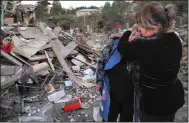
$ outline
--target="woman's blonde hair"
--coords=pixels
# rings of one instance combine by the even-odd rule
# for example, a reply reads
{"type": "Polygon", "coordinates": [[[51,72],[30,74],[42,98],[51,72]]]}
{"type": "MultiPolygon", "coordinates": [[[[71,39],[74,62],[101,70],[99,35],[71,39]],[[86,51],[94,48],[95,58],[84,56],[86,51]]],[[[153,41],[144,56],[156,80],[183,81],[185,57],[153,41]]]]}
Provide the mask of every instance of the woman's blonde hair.
{"type": "Polygon", "coordinates": [[[132,31],[138,31],[139,25],[135,23],[132,27],[132,31]]]}
{"type": "Polygon", "coordinates": [[[142,27],[148,29],[153,29],[157,27],[158,26],[160,26],[160,30],[158,31],[163,32],[164,32],[171,26],[171,22],[175,17],[175,6],[171,4],[170,4],[164,8],[160,3],[156,2],[152,2],[152,3],[147,4],[142,10],[137,13],[136,12],[135,19],[137,24],[142,27]]]}

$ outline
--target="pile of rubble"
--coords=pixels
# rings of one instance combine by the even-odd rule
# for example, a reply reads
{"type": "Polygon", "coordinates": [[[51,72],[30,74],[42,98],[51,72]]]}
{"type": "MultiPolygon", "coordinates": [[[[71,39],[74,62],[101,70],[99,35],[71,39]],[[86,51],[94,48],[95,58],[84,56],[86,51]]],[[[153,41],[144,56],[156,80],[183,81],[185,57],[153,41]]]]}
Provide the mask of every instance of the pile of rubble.
{"type": "Polygon", "coordinates": [[[1,118],[10,117],[9,112],[16,114],[11,116],[12,117],[20,118],[14,121],[24,122],[29,121],[57,121],[55,117],[51,116],[54,109],[55,104],[62,104],[60,109],[64,112],[70,112],[77,109],[88,109],[94,102],[98,100],[99,96],[96,92],[92,95],[87,91],[91,91],[91,88],[95,86],[95,74],[96,64],[99,54],[96,50],[88,45],[84,39],[84,36],[82,35],[76,37],[64,31],[59,27],[56,27],[48,24],[52,22],[42,23],[44,22],[39,22],[34,25],[23,26],[18,24],[1,28],[1,77],[1,100],[2,98],[1,107],[1,118]],[[19,110],[15,111],[15,106],[17,103],[19,110]]]}
{"type": "Polygon", "coordinates": [[[182,122],[188,122],[188,115],[187,117],[188,111],[188,25],[182,25],[175,29],[179,34],[183,42],[182,44],[183,48],[181,64],[180,69],[178,76],[182,82],[184,88],[185,96],[185,102],[184,106],[180,109],[179,110],[176,114],[175,119],[175,121],[182,122]]]}
{"type": "Polygon", "coordinates": [[[182,56],[183,54],[182,61],[187,61],[188,59],[188,25],[186,24],[184,25],[183,25],[177,28],[175,28],[175,32],[176,30],[178,32],[180,36],[183,41],[182,45],[183,47],[183,52],[182,56]]]}

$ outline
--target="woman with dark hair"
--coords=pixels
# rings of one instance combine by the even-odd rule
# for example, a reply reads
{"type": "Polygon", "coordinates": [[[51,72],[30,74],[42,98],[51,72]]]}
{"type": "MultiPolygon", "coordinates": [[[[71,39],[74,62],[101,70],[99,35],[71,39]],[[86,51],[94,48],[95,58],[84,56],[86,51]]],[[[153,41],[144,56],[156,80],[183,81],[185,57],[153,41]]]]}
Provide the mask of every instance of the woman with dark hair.
{"type": "Polygon", "coordinates": [[[138,29],[142,36],[129,42],[128,40],[131,33],[130,31],[126,31],[121,38],[117,48],[120,54],[126,59],[133,62],[137,63],[138,68],[133,70],[133,79],[135,91],[138,100],[140,111],[140,122],[174,122],[175,113],[183,106],[184,102],[184,90],[181,81],[177,77],[180,67],[180,62],[182,54],[182,45],[179,36],[172,31],[169,31],[173,28],[173,24],[175,13],[173,6],[166,6],[165,8],[157,2],[153,2],[148,4],[140,11],[136,14],[135,18],[137,23],[139,27],[138,29]]]}

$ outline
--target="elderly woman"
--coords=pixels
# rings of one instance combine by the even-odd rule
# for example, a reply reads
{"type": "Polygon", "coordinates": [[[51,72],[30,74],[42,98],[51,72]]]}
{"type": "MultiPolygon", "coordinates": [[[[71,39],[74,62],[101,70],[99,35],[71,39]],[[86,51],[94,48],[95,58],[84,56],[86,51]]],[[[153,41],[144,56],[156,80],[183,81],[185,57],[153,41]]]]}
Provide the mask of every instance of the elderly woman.
{"type": "Polygon", "coordinates": [[[180,62],[182,54],[182,47],[180,39],[177,34],[170,30],[170,28],[173,28],[173,18],[175,13],[171,6],[165,7],[165,8],[160,4],[156,2],[152,2],[145,6],[142,10],[137,13],[135,18],[136,22],[139,26],[139,30],[142,36],[129,42],[128,40],[131,33],[130,31],[126,31],[121,38],[117,48],[119,52],[125,59],[136,62],[139,68],[133,72],[133,79],[137,96],[139,100],[140,110],[140,121],[145,122],[173,122],[176,113],[178,109],[182,107],[184,103],[184,90],[181,81],[177,77],[178,72],[180,68],[180,62]]]}

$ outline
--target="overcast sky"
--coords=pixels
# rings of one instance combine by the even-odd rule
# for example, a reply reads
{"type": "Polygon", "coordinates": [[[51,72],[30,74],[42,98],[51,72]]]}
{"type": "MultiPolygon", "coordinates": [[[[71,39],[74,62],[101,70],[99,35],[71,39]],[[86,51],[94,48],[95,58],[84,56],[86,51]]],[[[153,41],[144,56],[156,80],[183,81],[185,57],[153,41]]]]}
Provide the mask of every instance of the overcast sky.
{"type": "MultiPolygon", "coordinates": [[[[92,5],[97,6],[97,7],[104,6],[104,5],[106,1],[60,1],[61,4],[63,8],[68,8],[66,9],[70,8],[71,5],[73,8],[84,6],[89,7],[92,5]]],[[[35,4],[38,2],[36,1],[23,1],[20,3],[25,4],[35,4]]],[[[51,3],[54,1],[49,1],[51,3]]],[[[114,1],[109,1],[111,3],[114,1]]]]}

